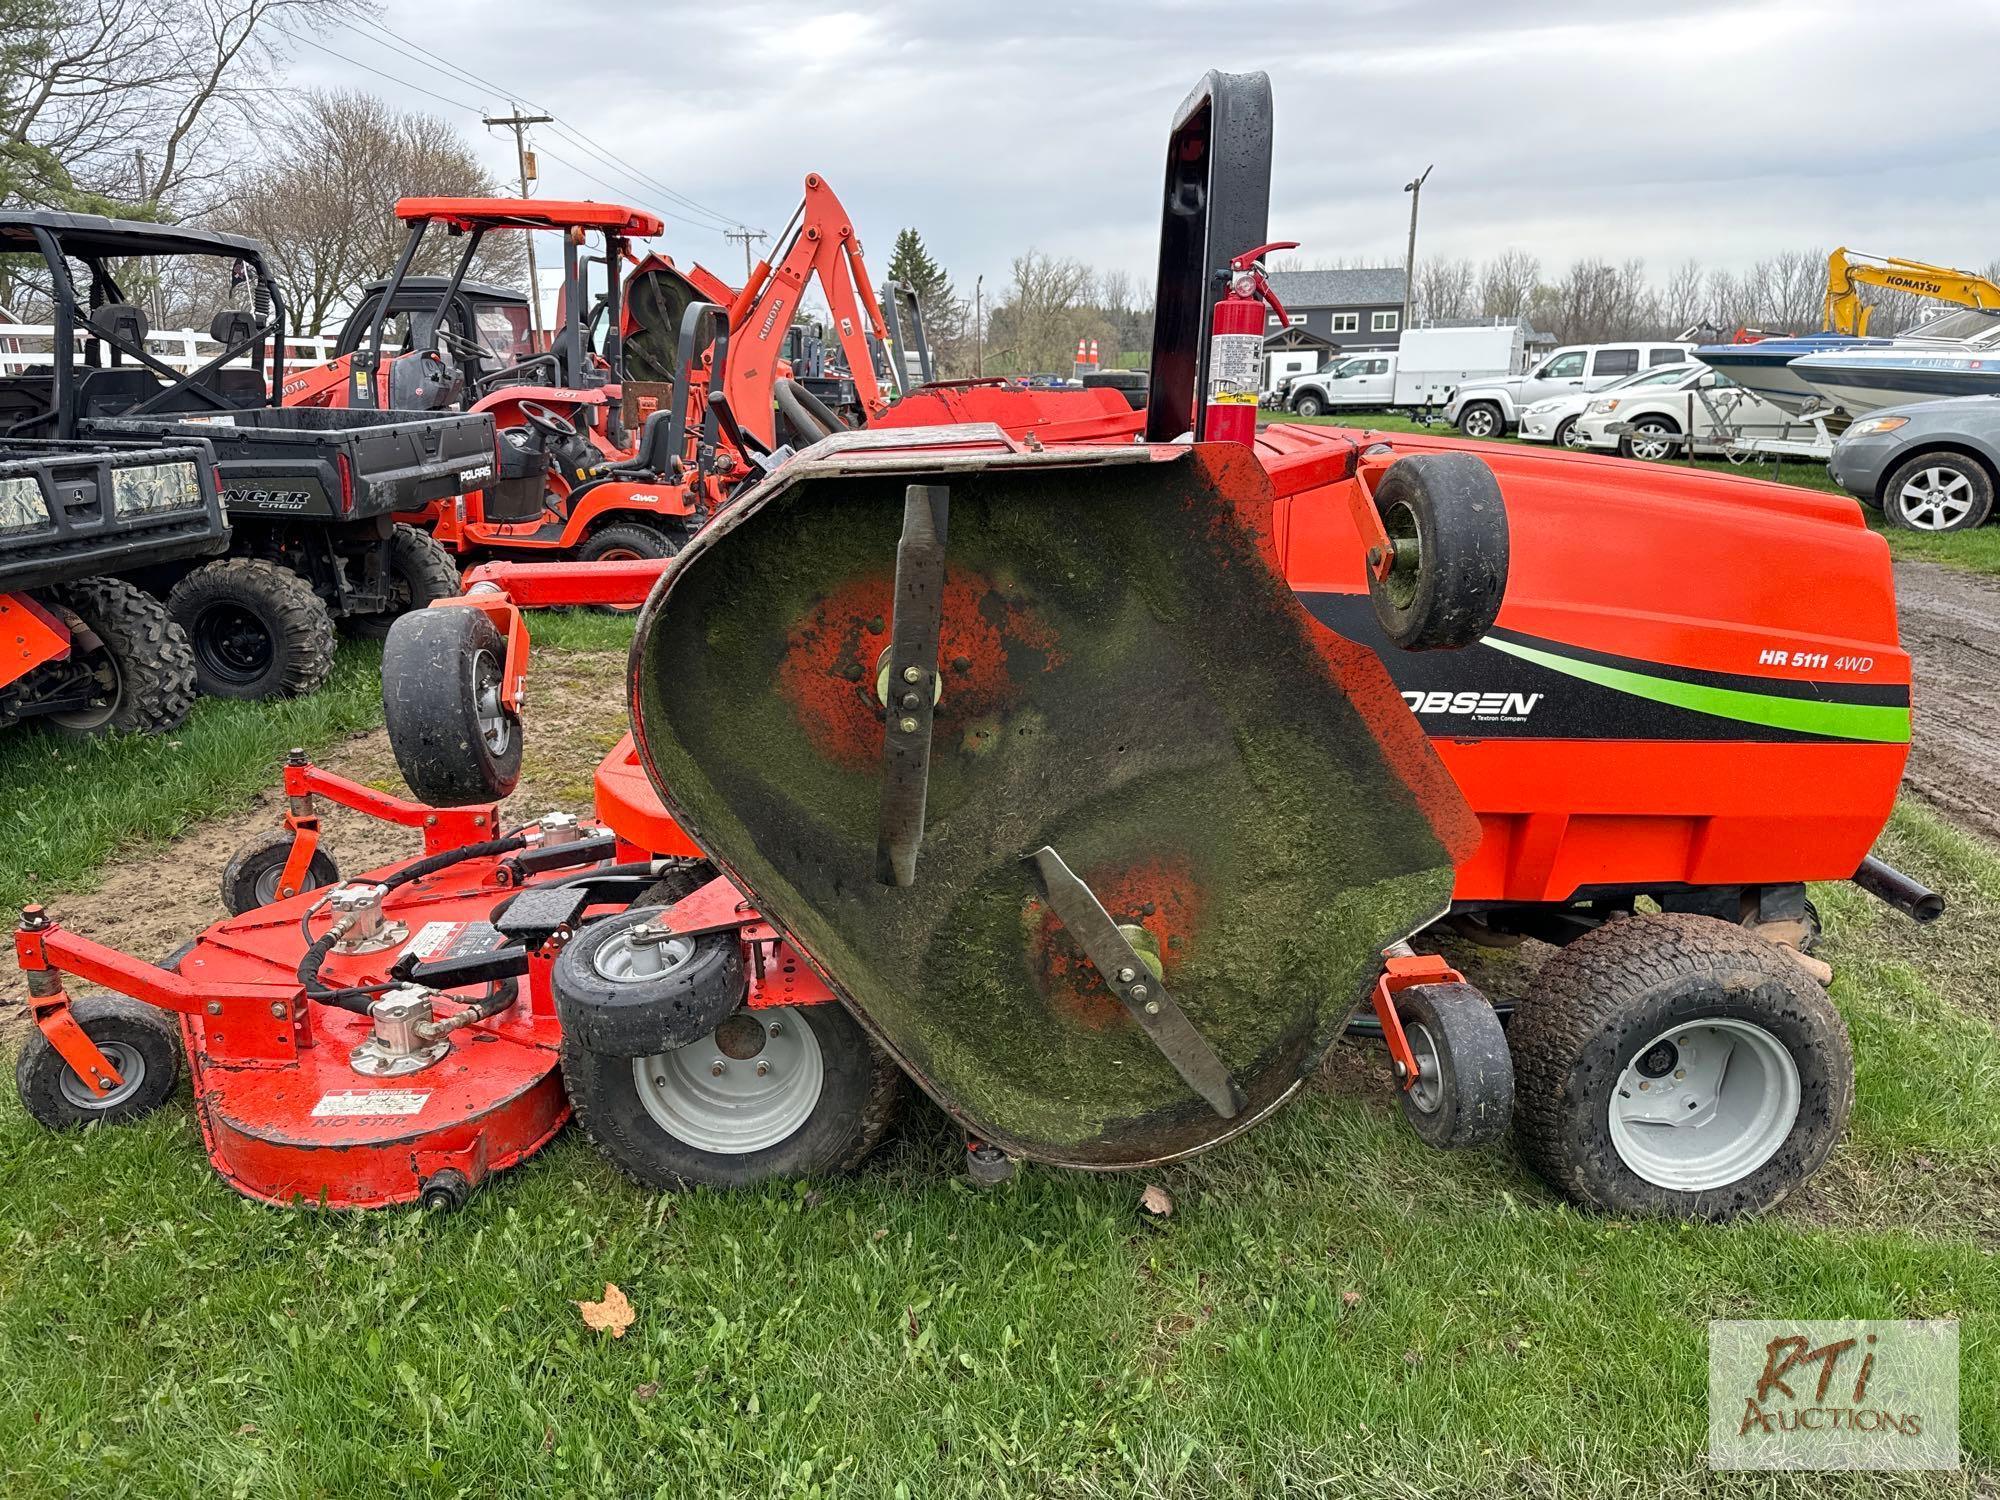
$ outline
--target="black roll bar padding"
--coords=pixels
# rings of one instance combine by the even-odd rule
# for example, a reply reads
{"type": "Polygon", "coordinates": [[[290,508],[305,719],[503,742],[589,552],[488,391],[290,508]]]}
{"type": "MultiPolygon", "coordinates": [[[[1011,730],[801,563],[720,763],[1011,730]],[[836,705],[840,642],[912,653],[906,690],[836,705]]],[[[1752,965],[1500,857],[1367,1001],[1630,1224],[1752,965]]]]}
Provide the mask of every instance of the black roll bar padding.
{"type": "Polygon", "coordinates": [[[1212,307],[1226,289],[1227,267],[1233,256],[1267,243],[1273,121],[1270,83],[1266,73],[1231,74],[1211,70],[1177,108],[1170,131],[1163,192],[1154,331],[1145,434],[1147,441],[1168,442],[1190,432],[1200,440],[1208,361],[1208,332],[1212,307]]]}
{"type": "Polygon", "coordinates": [[[1855,884],[1921,924],[1935,921],[1945,913],[1944,897],[1870,854],[1866,857],[1851,878],[1855,884]]]}
{"type": "Polygon", "coordinates": [[[809,407],[804,398],[810,394],[794,380],[781,378],[774,383],[774,399],[778,407],[808,444],[830,435],[840,428],[827,422],[823,416],[809,407]]]}
{"type": "Polygon", "coordinates": [[[852,430],[853,424],[825,402],[814,391],[795,379],[792,383],[796,394],[807,410],[833,431],[852,430]]]}

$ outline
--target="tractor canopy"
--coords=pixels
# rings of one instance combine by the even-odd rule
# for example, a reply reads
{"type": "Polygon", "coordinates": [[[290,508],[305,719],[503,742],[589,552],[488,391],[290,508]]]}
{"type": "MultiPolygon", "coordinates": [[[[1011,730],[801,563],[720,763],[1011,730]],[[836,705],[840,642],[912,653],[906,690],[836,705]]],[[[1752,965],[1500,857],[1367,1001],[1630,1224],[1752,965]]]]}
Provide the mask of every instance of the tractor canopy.
{"type": "Polygon", "coordinates": [[[1249,451],[1233,445],[1024,448],[990,426],[841,433],[808,449],[735,503],[683,551],[644,608],[630,661],[634,738],[647,773],[671,812],[930,1094],[979,1137],[1018,1155],[1085,1167],[1131,1166],[1188,1154],[1247,1128],[1299,1088],[1377,979],[1384,949],[1439,916],[1476,825],[1376,658],[1315,623],[1277,571],[1271,485],[1249,451]]]}
{"type": "Polygon", "coordinates": [[[431,197],[406,197],[396,201],[395,216],[404,223],[437,222],[459,231],[481,228],[514,228],[559,231],[573,229],[596,230],[627,238],[648,238],[663,234],[664,220],[644,210],[586,200],[576,201],[531,199],[431,197]]]}

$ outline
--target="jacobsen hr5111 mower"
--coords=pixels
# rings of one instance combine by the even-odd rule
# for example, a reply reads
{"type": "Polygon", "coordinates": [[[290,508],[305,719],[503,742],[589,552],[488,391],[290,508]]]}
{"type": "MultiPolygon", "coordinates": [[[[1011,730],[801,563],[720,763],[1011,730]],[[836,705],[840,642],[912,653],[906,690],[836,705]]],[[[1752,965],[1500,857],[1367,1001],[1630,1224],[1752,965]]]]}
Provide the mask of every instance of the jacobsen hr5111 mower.
{"type": "Polygon", "coordinates": [[[1437,1146],[1490,1142],[1514,1114],[1530,1162],[1584,1204],[1717,1218],[1770,1205],[1823,1161],[1846,1121],[1853,1075],[1841,1022],[1799,957],[1810,930],[1803,879],[1861,875],[1921,913],[1935,901],[1865,859],[1888,808],[1907,735],[1907,661],[1895,647],[1885,555],[1851,515],[1781,501],[1765,486],[1670,494],[1654,472],[1612,463],[1527,468],[1438,445],[1280,434],[1253,451],[1257,248],[1264,245],[1271,116],[1265,80],[1211,75],[1176,117],[1165,182],[1158,328],[1146,444],[1060,448],[973,426],[835,435],[774,468],[670,562],[497,568],[394,630],[383,663],[391,742],[420,803],[386,797],[297,761],[286,768],[287,828],[239,855],[225,881],[232,915],[161,969],[102,948],[31,908],[16,941],[38,1025],[16,1073],[29,1110],[51,1126],[136,1115],[172,1092],[176,1011],[211,1157],[239,1189],[270,1201],[451,1203],[549,1138],[572,1108],[607,1155],[644,1183],[729,1185],[854,1165],[882,1135],[906,1076],[966,1126],[974,1172],[994,1176],[1014,1157],[1103,1169],[1176,1158],[1244,1130],[1293,1095],[1360,1003],[1373,1002],[1410,1122],[1437,1146]],[[632,655],[632,735],[598,767],[596,823],[550,818],[504,830],[498,804],[519,771],[525,606],[634,599],[651,584],[632,655]],[[1528,932],[1563,943],[1510,1027],[1443,961],[1406,941],[1443,919],[1491,942],[1528,932]],[[426,853],[344,883],[318,839],[317,796],[422,830],[426,853]],[[1822,600],[1775,577],[1742,598],[1650,567],[1673,515],[1708,559],[1777,542],[1766,570],[1809,569],[1822,600]],[[1740,801],[1719,767],[1757,780],[1817,775],[1822,797],[1740,801]],[[1359,646],[1313,618],[1366,599],[1359,646]],[[1555,725],[1557,739],[1487,732],[1481,718],[1555,725]],[[1525,686],[1493,675],[1502,657],[1555,674],[1525,686]],[[69,998],[65,974],[141,1000],[69,998]],[[1570,679],[1618,695],[1592,704],[1559,699],[1570,679]],[[1836,635],[1862,663],[1815,660],[1836,635]],[[1589,530],[1566,524],[1586,498],[1601,505],[1589,530]]]}

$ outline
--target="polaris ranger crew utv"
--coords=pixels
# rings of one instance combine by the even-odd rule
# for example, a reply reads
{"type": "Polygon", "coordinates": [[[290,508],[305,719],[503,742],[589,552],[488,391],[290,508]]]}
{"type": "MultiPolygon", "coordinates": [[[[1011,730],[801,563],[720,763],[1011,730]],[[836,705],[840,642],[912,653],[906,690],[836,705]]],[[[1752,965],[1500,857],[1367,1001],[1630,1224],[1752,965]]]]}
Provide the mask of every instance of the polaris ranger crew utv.
{"type": "Polygon", "coordinates": [[[181,442],[205,438],[213,447],[233,536],[228,556],[208,563],[168,562],[132,574],[136,582],[166,594],[168,609],[191,638],[198,687],[211,695],[246,698],[305,693],[317,688],[331,668],[336,618],[361,633],[382,635],[398,613],[455,592],[458,572],[449,555],[419,529],[392,519],[489,481],[494,461],[493,426],[483,416],[285,409],[274,394],[284,386],[285,304],[257,241],[235,236],[86,215],[16,210],[0,213],[0,252],[38,256],[47,268],[55,333],[51,367],[0,378],[0,437],[181,442]],[[140,277],[159,274],[164,260],[180,275],[213,277],[225,302],[207,330],[221,351],[191,371],[176,369],[150,350],[140,277]]]}
{"type": "Polygon", "coordinates": [[[39,717],[63,732],[89,737],[112,731],[167,733],[183,723],[194,700],[194,659],[186,636],[157,599],[126,580],[106,575],[140,565],[193,562],[225,550],[229,531],[218,501],[212,455],[206,444],[70,443],[0,439],[0,728],[39,717]]]}

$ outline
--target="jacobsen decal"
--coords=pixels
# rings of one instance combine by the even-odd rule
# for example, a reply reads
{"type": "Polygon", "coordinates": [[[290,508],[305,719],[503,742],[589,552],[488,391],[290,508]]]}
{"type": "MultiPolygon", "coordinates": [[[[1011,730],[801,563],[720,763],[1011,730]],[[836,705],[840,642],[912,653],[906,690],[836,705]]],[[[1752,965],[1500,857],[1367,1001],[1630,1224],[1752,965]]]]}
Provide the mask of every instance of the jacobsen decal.
{"type": "Polygon", "coordinates": [[[1908,686],[1802,680],[1703,671],[1600,652],[1503,630],[1491,631],[1477,646],[1460,651],[1408,652],[1397,649],[1384,636],[1364,595],[1301,593],[1300,599],[1322,623],[1380,656],[1405,701],[1430,735],[1442,738],[1618,739],[1907,742],[1911,736],[1908,686]]]}

